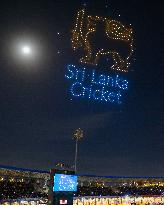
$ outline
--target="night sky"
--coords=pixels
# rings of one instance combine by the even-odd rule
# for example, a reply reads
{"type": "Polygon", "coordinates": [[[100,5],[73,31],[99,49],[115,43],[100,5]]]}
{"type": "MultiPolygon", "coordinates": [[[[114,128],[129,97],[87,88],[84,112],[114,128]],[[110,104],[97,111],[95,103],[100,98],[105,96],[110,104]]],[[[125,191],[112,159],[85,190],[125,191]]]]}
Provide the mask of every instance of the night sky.
{"type": "Polygon", "coordinates": [[[164,87],[163,74],[164,63],[163,59],[164,51],[162,44],[164,34],[162,21],[163,13],[163,7],[161,1],[125,0],[83,0],[40,0],[34,1],[10,0],[0,1],[0,41],[1,45],[0,56],[0,164],[28,168],[46,170],[54,167],[56,163],[61,162],[72,165],[74,160],[75,143],[72,139],[73,131],[80,127],[84,132],[84,139],[79,142],[78,171],[83,174],[139,176],[164,176],[164,111],[163,107],[164,99],[163,91],[164,87]],[[129,82],[129,89],[121,105],[114,105],[110,103],[101,103],[84,99],[71,99],[68,93],[70,84],[65,77],[67,64],[76,64],[77,53],[72,51],[70,37],[76,19],[77,11],[85,7],[89,15],[98,15],[121,21],[126,25],[131,24],[134,31],[134,39],[135,51],[131,62],[130,71],[126,76],[129,82]],[[38,46],[39,58],[30,62],[17,58],[13,45],[22,39],[29,39],[38,46]]]}

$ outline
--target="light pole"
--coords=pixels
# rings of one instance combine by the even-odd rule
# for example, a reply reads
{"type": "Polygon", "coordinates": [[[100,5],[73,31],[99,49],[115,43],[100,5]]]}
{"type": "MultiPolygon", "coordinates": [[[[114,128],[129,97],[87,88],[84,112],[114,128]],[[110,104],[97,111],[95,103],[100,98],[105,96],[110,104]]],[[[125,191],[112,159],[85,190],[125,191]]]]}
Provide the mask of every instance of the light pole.
{"type": "Polygon", "coordinates": [[[78,146],[78,141],[82,139],[83,137],[83,130],[80,129],[82,128],[78,128],[77,131],[76,129],[73,135],[73,139],[75,139],[75,144],[76,142],[75,147],[75,160],[74,164],[75,168],[75,175],[77,171],[77,160],[78,146]]]}

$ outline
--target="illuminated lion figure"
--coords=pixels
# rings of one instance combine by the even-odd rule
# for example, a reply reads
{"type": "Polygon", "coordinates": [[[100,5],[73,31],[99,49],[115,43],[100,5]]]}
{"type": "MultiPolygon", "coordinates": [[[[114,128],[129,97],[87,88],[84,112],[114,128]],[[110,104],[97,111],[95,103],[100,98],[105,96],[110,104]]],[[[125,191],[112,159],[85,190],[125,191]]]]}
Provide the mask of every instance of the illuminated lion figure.
{"type": "Polygon", "coordinates": [[[106,18],[95,16],[89,16],[85,17],[85,10],[80,10],[77,15],[76,23],[75,27],[72,32],[72,48],[75,50],[81,47],[83,48],[85,52],[85,56],[81,58],[80,57],[80,62],[83,63],[88,64],[97,65],[101,56],[111,56],[114,62],[111,68],[115,70],[121,71],[128,72],[128,68],[130,64],[129,60],[132,55],[133,51],[133,39],[132,35],[133,33],[131,28],[127,28],[121,23],[117,21],[106,18]],[[96,33],[97,25],[97,24],[102,21],[105,26],[105,34],[108,39],[125,42],[129,47],[129,51],[126,57],[123,58],[117,50],[118,49],[112,49],[98,48],[90,42],[90,38],[91,34],[96,33]],[[86,21],[87,19],[87,25],[85,29],[84,25],[84,21],[86,21]],[[93,53],[93,49],[97,51],[93,53]],[[85,30],[85,35],[84,33],[85,30]]]}

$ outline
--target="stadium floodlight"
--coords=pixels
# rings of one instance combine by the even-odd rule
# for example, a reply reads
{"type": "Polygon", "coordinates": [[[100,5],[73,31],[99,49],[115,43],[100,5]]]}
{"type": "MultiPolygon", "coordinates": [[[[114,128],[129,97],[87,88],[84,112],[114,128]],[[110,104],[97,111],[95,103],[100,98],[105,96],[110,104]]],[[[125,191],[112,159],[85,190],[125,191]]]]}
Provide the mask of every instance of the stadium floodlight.
{"type": "Polygon", "coordinates": [[[75,168],[75,175],[77,171],[77,160],[78,146],[78,141],[82,139],[83,137],[83,130],[80,129],[82,128],[78,128],[77,131],[76,129],[73,135],[73,140],[74,138],[76,143],[75,150],[75,160],[74,164],[75,168]]]}

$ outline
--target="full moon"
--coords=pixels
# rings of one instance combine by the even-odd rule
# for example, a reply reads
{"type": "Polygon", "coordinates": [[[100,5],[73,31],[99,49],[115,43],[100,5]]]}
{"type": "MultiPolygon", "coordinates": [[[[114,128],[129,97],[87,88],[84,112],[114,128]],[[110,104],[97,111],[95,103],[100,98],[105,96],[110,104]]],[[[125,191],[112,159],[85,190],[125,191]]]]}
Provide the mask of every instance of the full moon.
{"type": "Polygon", "coordinates": [[[11,62],[12,66],[18,69],[19,67],[21,70],[28,71],[35,71],[39,68],[40,70],[44,62],[44,51],[43,46],[44,42],[41,37],[37,36],[33,36],[29,34],[29,37],[28,35],[26,36],[22,34],[15,37],[11,37],[14,38],[10,40],[7,46],[6,53],[6,55],[10,55],[11,57],[11,62]]]}
{"type": "Polygon", "coordinates": [[[28,55],[31,54],[31,48],[29,46],[25,45],[26,46],[23,46],[21,50],[24,55],[28,55]]]}

